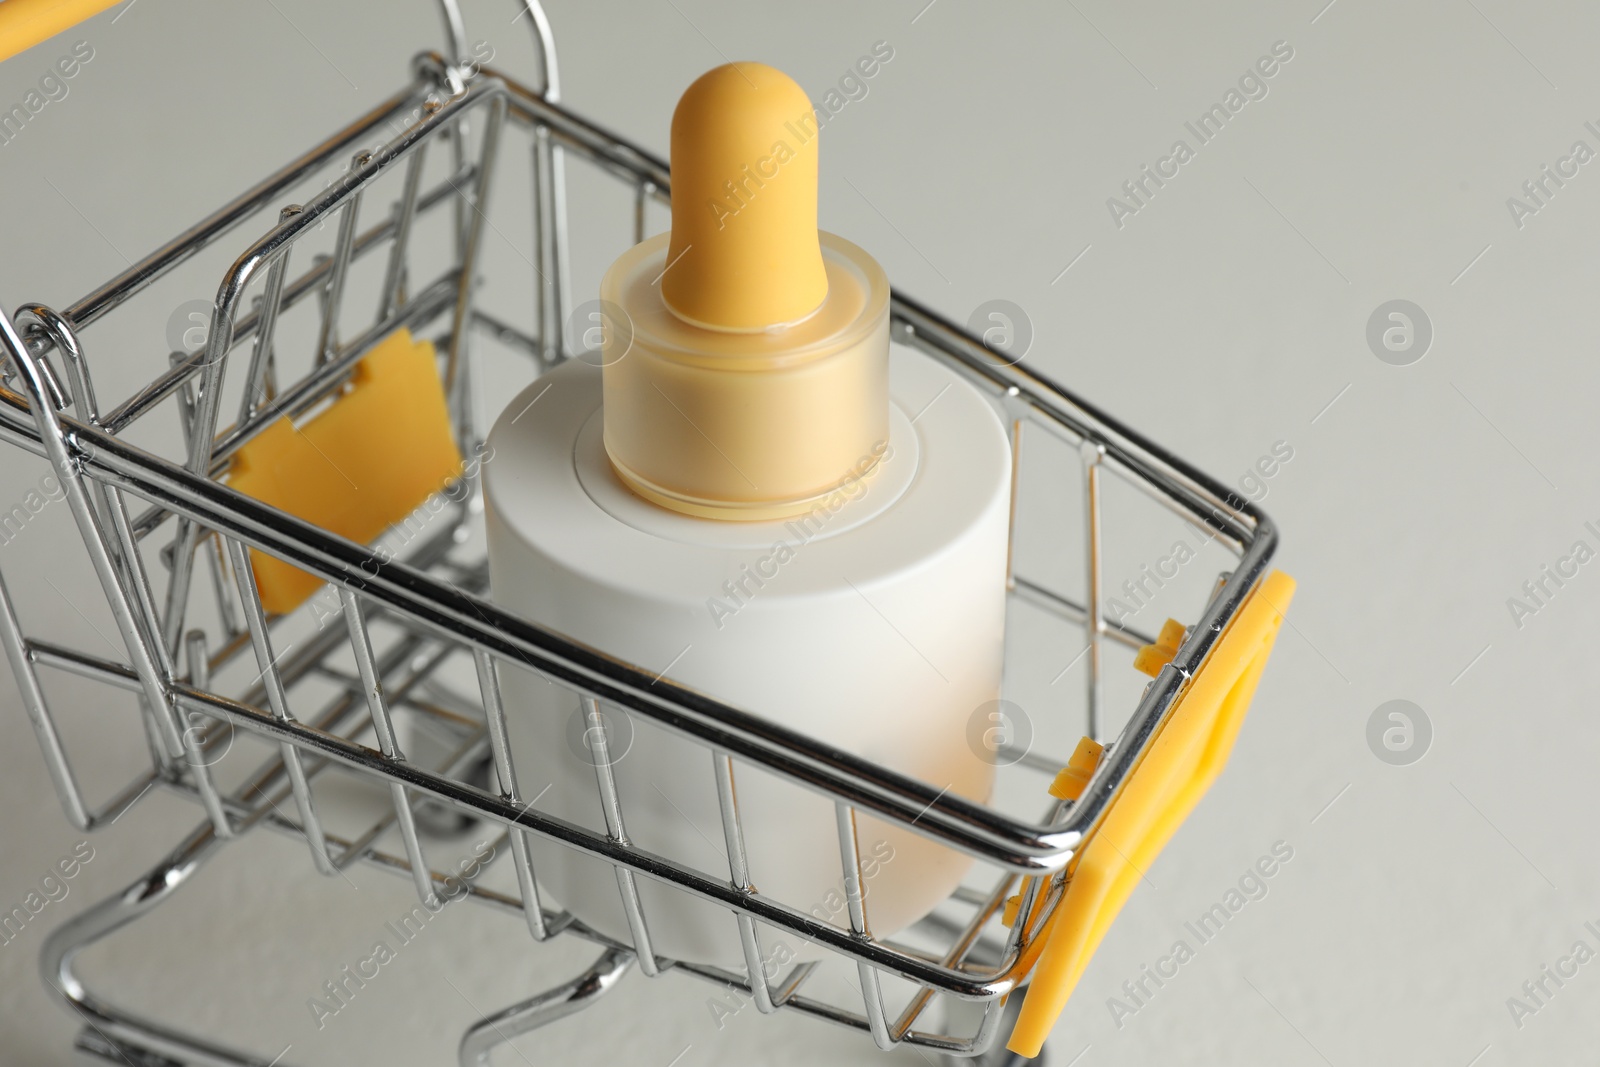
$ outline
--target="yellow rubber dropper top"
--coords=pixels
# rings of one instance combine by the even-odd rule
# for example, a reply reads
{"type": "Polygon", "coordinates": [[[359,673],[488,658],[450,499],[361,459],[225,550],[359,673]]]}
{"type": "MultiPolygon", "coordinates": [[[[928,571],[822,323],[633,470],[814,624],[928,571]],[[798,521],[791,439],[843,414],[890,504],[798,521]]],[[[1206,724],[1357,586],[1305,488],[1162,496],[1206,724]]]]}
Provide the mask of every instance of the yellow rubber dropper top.
{"type": "Polygon", "coordinates": [[[616,474],[634,493],[662,507],[700,518],[764,522],[842,506],[841,487],[855,487],[889,451],[889,284],[881,268],[863,249],[817,229],[818,121],[808,97],[790,77],[767,65],[746,62],[717,67],[692,83],[675,109],[671,137],[672,226],[620,255],[602,279],[599,295],[610,325],[602,331],[604,446],[616,474]]]}
{"type": "Polygon", "coordinates": [[[687,323],[718,331],[758,332],[799,322],[814,313],[828,296],[828,282],[818,238],[818,141],[812,104],[800,86],[783,72],[759,62],[739,62],[717,67],[694,81],[681,97],[671,125],[671,233],[667,269],[660,282],[663,301],[672,313],[687,323]]]}

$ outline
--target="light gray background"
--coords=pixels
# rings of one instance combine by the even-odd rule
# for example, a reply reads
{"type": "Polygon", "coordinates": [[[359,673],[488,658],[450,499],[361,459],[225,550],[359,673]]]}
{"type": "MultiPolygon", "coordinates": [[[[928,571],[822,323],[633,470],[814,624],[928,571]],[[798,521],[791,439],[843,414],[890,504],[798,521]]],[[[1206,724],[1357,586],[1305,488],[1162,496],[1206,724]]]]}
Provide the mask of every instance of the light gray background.
{"type": "MultiPolygon", "coordinates": [[[[1600,11],[1586,5],[1475,0],[1183,4],[894,2],[777,7],[699,0],[557,1],[552,9],[571,106],[664,154],[672,103],[695,74],[728,58],[758,58],[788,70],[815,96],[881,38],[896,56],[825,133],[822,223],[873,250],[898,286],[960,322],[982,301],[1002,296],[1026,308],[1037,336],[1028,359],[1214,474],[1234,482],[1279,440],[1294,448],[1263,504],[1285,533],[1281,563],[1301,589],[1228,771],[1152,871],[1091,965],[1051,1044],[1057,1063],[1429,1064],[1569,1064],[1593,1056],[1600,962],[1590,962],[1519,1029],[1505,1002],[1600,922],[1600,867],[1591,841],[1600,752],[1588,675],[1600,588],[1592,563],[1518,629],[1506,601],[1600,520],[1592,410],[1600,180],[1588,165],[1519,229],[1505,201],[1600,121],[1600,11]],[[1117,228],[1105,203],[1281,39],[1295,58],[1146,208],[1117,228]],[[1119,1030],[1106,1003],[1280,839],[1295,856],[1220,936],[1119,1030]],[[1364,340],[1369,314],[1397,297],[1424,307],[1436,334],[1426,358],[1407,368],[1380,363],[1364,340]],[[1436,732],[1427,757],[1405,768],[1379,762],[1364,739],[1372,710],[1399,697],[1424,707],[1436,732]]],[[[402,83],[409,55],[439,41],[429,6],[137,0],[0,66],[0,103],[15,103],[74,39],[92,40],[97,56],[0,156],[0,290],[8,307],[33,299],[61,307],[402,83]]],[[[270,1057],[292,1039],[294,1062],[443,1063],[472,1015],[580,965],[589,950],[563,944],[505,966],[502,920],[450,913],[439,935],[322,1035],[306,1026],[303,997],[367,940],[352,931],[406,905],[404,883],[363,877],[359,895],[312,879],[300,848],[278,838],[229,856],[142,941],[101,968],[127,1001],[202,1023],[270,1057]]],[[[633,978],[598,1012],[518,1044],[528,1062],[680,1062],[874,1062],[864,1042],[814,1023],[741,1014],[721,1033],[709,1024],[701,985],[633,978]]],[[[96,855],[61,902],[0,953],[0,1040],[8,1063],[65,1063],[75,1022],[45,997],[34,966],[44,927],[123,885],[193,825],[194,809],[163,796],[93,840],[96,855]]],[[[10,907],[78,840],[60,816],[9,678],[0,679],[0,901],[10,907]]],[[[0,564],[39,628],[92,642],[72,602],[94,600],[70,528],[37,526],[0,550],[0,564]]],[[[129,316],[141,344],[94,336],[123,392],[160,369],[163,318],[174,302],[129,316]]],[[[469,37],[493,43],[498,66],[531,77],[531,49],[509,3],[475,3],[469,37]]],[[[127,756],[83,736],[79,774],[95,783],[127,756]]],[[[0,500],[19,500],[44,469],[9,458],[0,469],[0,500]]]]}

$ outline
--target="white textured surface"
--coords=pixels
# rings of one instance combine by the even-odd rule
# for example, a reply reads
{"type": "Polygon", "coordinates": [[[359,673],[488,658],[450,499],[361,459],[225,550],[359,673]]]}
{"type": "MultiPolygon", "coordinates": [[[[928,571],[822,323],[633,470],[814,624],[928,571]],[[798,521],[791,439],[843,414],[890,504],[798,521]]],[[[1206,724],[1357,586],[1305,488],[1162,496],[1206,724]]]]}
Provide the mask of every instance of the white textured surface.
{"type": "MultiPolygon", "coordinates": [[[[1036,337],[1028,359],[1209,471],[1233,482],[1282,439],[1295,449],[1266,496],[1301,591],[1229,770],[1136,893],[1056,1031],[1057,1062],[1207,1064],[1553,1064],[1592,1058],[1600,966],[1591,962],[1518,1030],[1505,1001],[1600,919],[1600,861],[1590,843],[1600,749],[1587,675],[1600,600],[1590,566],[1518,630],[1505,601],[1600,519],[1592,399],[1600,382],[1592,352],[1600,196],[1587,167],[1519,230],[1505,200],[1588,133],[1600,82],[1591,62],[1600,13],[1581,5],[1490,0],[1404,3],[978,5],[949,0],[772,8],[686,0],[583,5],[556,3],[568,99],[599,122],[664,151],[672,101],[693,76],[728,57],[772,61],[818,94],[882,38],[896,56],[826,129],[822,224],[873,250],[898,286],[961,321],[980,301],[1003,296],[1027,308],[1036,337]],[[1121,230],[1105,204],[1279,39],[1296,50],[1269,87],[1121,230]],[[1281,838],[1296,855],[1236,919],[1119,1031],[1105,1003],[1281,838]],[[1364,724],[1379,703],[1402,696],[1424,706],[1436,727],[1433,751],[1412,767],[1384,766],[1366,748],[1364,724]],[[1363,337],[1372,309],[1396,297],[1421,303],[1437,331],[1427,358],[1404,369],[1378,362],[1363,337]]],[[[384,8],[292,0],[262,6],[144,0],[89,25],[97,56],[0,156],[3,301],[66,304],[400,82],[408,53],[437,39],[422,0],[384,8]]],[[[401,906],[405,885],[388,880],[344,894],[308,877],[300,849],[285,846],[227,859],[194,888],[194,910],[161,917],[172,940],[145,968],[121,952],[119,990],[204,1018],[270,1057],[292,1037],[304,987],[366,940],[343,920],[401,906]],[[233,926],[218,909],[255,902],[233,926]]],[[[629,980],[602,1016],[582,1017],[520,1046],[529,1061],[667,1063],[688,1043],[682,1063],[875,1061],[866,1047],[815,1024],[742,1015],[719,1035],[708,1023],[699,986],[629,980]]],[[[473,1000],[492,996],[480,972],[465,913],[459,939],[433,941],[349,1021],[296,1045],[302,1062],[351,1062],[355,1028],[384,1048],[360,1062],[443,1063],[470,1009],[438,978],[445,973],[473,1000]]],[[[9,683],[0,687],[0,900],[17,901],[71,845],[9,683]]],[[[42,630],[96,643],[70,605],[94,600],[68,525],[50,512],[0,551],[7,578],[42,630]]],[[[0,1038],[12,1062],[61,1063],[75,1023],[44,999],[33,969],[40,928],[0,949],[0,1038]]],[[[157,799],[96,840],[96,856],[43,924],[121,886],[192,824],[193,809],[157,799]]],[[[120,783],[136,753],[90,733],[127,715],[88,706],[71,730],[84,780],[120,783]]],[[[152,344],[121,350],[96,333],[104,396],[120,396],[158,371],[165,354],[152,344]]],[[[468,12],[513,72],[529,70],[524,22],[510,26],[510,4],[472,3],[468,12]]],[[[0,67],[0,103],[19,102],[66,45],[49,43],[0,67]]],[[[197,277],[167,304],[129,313],[133,337],[158,338],[168,309],[215,284],[197,277]]],[[[579,964],[582,946],[529,954],[522,989],[579,964]]],[[[525,270],[526,228],[511,220],[489,244],[495,263],[525,270]]],[[[0,465],[0,501],[19,501],[43,468],[0,465]]]]}

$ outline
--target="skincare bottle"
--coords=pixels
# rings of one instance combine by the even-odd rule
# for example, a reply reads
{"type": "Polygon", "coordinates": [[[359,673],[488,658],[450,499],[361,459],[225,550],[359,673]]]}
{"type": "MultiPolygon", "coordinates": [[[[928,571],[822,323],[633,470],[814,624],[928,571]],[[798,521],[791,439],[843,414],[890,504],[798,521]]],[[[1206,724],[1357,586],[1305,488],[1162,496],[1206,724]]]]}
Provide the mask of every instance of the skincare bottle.
{"type": "MultiPolygon", "coordinates": [[[[954,373],[917,354],[889,351],[889,284],[881,267],[857,245],[817,229],[818,132],[811,103],[793,80],[765,64],[735,63],[709,71],[685,91],[671,123],[672,229],[623,253],[602,279],[603,348],[553,369],[510,403],[494,428],[484,472],[492,592],[498,602],[535,622],[696,690],[956,795],[987,801],[995,759],[972,724],[999,695],[1005,614],[1010,447],[994,409],[954,373]]],[[[607,707],[608,758],[634,845],[707,872],[729,874],[711,751],[647,720],[607,707]]],[[[732,767],[754,888],[823,920],[849,927],[833,800],[738,760],[732,767]]],[[[587,722],[576,693],[528,672],[503,671],[510,737],[525,792],[543,812],[604,832],[587,722]]],[[[923,917],[961,882],[970,860],[907,829],[861,814],[856,825],[872,932],[888,936],[923,917]]],[[[729,911],[649,878],[636,881],[657,955],[741,968],[739,931],[729,911]]],[[[612,938],[631,941],[613,868],[551,842],[534,842],[534,864],[546,898],[612,938]]],[[[812,958],[808,945],[790,943],[785,958],[812,958]]]]}

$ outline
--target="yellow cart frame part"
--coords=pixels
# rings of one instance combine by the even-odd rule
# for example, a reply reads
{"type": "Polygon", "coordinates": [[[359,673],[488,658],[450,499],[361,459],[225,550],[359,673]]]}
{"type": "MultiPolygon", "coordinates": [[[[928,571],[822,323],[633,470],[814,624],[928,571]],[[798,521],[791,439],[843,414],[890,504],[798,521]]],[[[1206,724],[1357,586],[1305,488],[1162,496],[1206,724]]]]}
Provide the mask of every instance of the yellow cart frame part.
{"type": "Polygon", "coordinates": [[[0,6],[0,61],[10,58],[113,6],[122,0],[5,0],[0,6]]]}
{"type": "MultiPolygon", "coordinates": [[[[462,459],[454,442],[433,346],[401,330],[389,336],[357,365],[349,391],[300,428],[283,416],[238,450],[228,471],[231,488],[358,543],[367,544],[410,514],[462,472],[462,459]]],[[[263,606],[270,613],[285,613],[300,605],[324,584],[321,579],[252,548],[251,559],[263,606]]]]}
{"type": "Polygon", "coordinates": [[[1231,751],[1296,585],[1291,577],[1275,570],[1261,582],[1179,699],[1168,720],[1094,834],[1068,867],[1066,893],[1051,919],[1050,931],[1033,942],[1037,963],[1024,1005],[1007,1046],[1013,1053],[1035,1057],[1101,941],[1142,875],[1222,770],[1231,751]]]}

